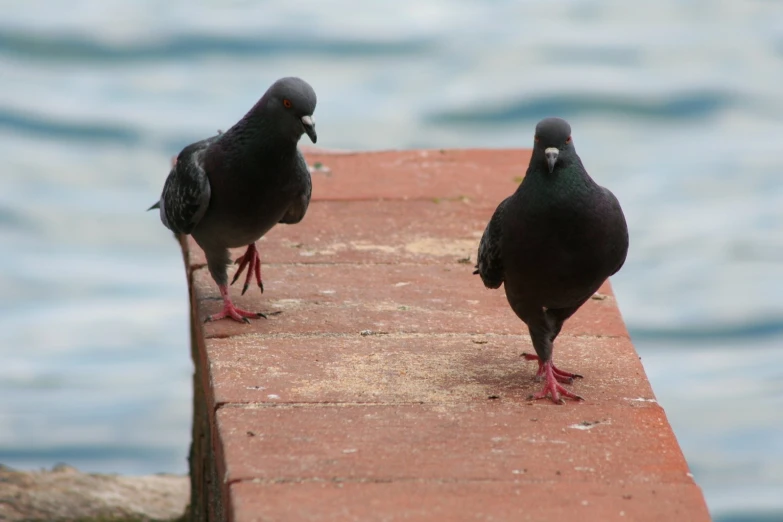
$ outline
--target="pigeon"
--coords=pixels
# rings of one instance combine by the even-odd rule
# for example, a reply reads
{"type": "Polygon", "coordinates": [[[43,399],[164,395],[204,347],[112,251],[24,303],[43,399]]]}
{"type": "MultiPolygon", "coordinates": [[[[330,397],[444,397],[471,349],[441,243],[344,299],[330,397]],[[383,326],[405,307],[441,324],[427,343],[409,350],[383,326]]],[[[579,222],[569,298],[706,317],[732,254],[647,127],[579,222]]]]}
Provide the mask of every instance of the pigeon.
{"type": "Polygon", "coordinates": [[[524,353],[525,359],[538,361],[537,381],[544,380],[543,390],[529,398],[542,399],[548,396],[554,403],[565,403],[561,396],[576,400],[584,400],[559,384],[570,384],[582,375],[561,370],[553,363],[553,344],[563,325],[599,288],[608,277],[618,272],[625,262],[629,245],[627,224],[618,200],[609,190],[598,185],[587,173],[573,143],[570,124],[559,118],[547,118],[537,123],[533,151],[526,174],[515,193],[500,203],[484,231],[478,250],[476,271],[487,288],[498,289],[503,283],[508,302],[515,313],[527,325],[536,355],[524,353]]]}
{"type": "Polygon", "coordinates": [[[308,208],[312,190],[310,174],[306,162],[296,145],[305,132],[314,144],[317,140],[313,115],[316,104],[316,95],[312,87],[301,78],[287,77],[275,82],[240,121],[224,132],[186,146],[173,161],[158,203],[149,208],[159,208],[161,223],[177,235],[191,235],[205,253],[210,274],[218,286],[223,302],[223,311],[208,317],[206,321],[228,318],[249,324],[249,318],[267,317],[264,313],[247,311],[236,307],[229,296],[227,269],[230,263],[229,249],[247,246],[246,252],[236,262],[239,266],[231,284],[247,269],[242,295],[246,292],[253,276],[262,293],[264,289],[261,275],[260,260],[255,243],[278,223],[295,224],[302,220],[308,208]]]}

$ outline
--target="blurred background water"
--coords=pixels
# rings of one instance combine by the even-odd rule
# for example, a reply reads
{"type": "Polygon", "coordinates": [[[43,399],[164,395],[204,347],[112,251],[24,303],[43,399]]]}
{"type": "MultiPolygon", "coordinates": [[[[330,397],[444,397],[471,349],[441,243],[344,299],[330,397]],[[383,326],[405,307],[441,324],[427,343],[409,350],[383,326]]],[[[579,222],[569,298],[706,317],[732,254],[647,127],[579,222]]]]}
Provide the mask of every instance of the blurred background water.
{"type": "Polygon", "coordinates": [[[301,75],[318,90],[319,147],[354,149],[433,147],[529,147],[536,120],[552,114],[570,119],[580,154],[595,178],[612,189],[624,204],[633,237],[630,258],[614,283],[624,315],[648,373],[714,515],[721,521],[783,520],[783,198],[781,136],[783,112],[783,7],[778,1],[664,0],[643,3],[620,0],[562,0],[543,2],[492,0],[299,1],[0,0],[0,317],[0,462],[20,468],[48,467],[63,460],[84,470],[122,473],[185,472],[191,411],[186,287],[178,249],[155,215],[143,212],[158,196],[172,156],[185,144],[232,125],[274,80],[285,75],[301,75]]]}

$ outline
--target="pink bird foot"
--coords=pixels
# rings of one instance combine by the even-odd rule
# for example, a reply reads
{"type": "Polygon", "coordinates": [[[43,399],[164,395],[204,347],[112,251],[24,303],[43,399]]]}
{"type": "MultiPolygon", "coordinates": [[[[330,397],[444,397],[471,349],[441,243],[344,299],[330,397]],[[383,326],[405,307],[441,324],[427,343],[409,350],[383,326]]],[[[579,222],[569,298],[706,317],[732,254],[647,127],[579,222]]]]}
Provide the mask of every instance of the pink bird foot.
{"type": "Polygon", "coordinates": [[[573,393],[567,390],[557,382],[558,380],[554,372],[554,366],[550,360],[542,364],[545,383],[544,388],[537,394],[529,396],[529,399],[536,400],[545,398],[549,396],[554,403],[559,404],[564,404],[565,402],[561,396],[580,401],[584,399],[580,396],[573,393]]]}
{"type": "MultiPolygon", "coordinates": [[[[583,378],[583,376],[579,374],[564,371],[557,368],[554,364],[550,363],[552,371],[556,380],[562,383],[568,384],[572,384],[575,378],[583,378]]],[[[521,355],[527,360],[538,362],[539,368],[535,378],[535,382],[540,382],[544,375],[545,369],[543,364],[538,356],[534,354],[524,353],[521,355]]]]}
{"type": "Polygon", "coordinates": [[[209,322],[227,318],[233,319],[238,322],[250,323],[249,318],[267,318],[266,314],[259,312],[253,312],[241,309],[235,306],[231,300],[228,293],[228,288],[225,286],[219,286],[219,288],[224,305],[222,311],[207,317],[204,322],[209,322]]]}
{"type": "Polygon", "coordinates": [[[243,271],[247,268],[247,273],[243,287],[242,296],[247,291],[253,274],[262,294],[264,292],[264,288],[261,276],[260,257],[254,242],[247,246],[245,254],[238,258],[235,262],[239,267],[231,283],[233,285],[238,279],[243,271]]]}

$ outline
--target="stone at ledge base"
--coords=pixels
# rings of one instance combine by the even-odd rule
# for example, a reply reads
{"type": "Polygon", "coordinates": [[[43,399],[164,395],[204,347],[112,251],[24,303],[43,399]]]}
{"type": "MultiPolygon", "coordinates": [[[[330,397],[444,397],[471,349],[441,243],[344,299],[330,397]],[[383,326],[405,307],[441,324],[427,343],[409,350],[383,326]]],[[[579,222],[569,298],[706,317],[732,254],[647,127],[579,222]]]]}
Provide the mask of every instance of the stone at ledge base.
{"type": "Polygon", "coordinates": [[[56,465],[51,471],[19,471],[0,465],[0,521],[50,521],[77,520],[83,522],[94,520],[103,522],[118,521],[150,521],[163,522],[183,520],[183,515],[188,503],[190,486],[188,477],[175,475],[126,476],[83,473],[68,465],[56,465]]]}

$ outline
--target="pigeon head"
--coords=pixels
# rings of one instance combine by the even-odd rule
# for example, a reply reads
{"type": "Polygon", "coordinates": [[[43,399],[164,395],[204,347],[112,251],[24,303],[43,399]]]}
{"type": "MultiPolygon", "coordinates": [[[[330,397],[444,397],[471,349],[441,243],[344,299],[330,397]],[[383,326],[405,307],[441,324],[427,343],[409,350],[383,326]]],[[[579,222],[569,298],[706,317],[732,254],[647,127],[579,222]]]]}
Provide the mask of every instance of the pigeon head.
{"type": "Polygon", "coordinates": [[[536,127],[532,162],[545,163],[550,174],[554,171],[556,165],[567,165],[576,157],[576,153],[571,136],[571,128],[567,121],[560,118],[552,117],[541,120],[536,127]]]}
{"type": "Polygon", "coordinates": [[[264,108],[264,112],[275,122],[276,129],[282,137],[289,138],[296,142],[301,138],[302,134],[306,133],[314,144],[317,140],[313,115],[316,105],[316,95],[312,87],[302,79],[295,77],[287,77],[278,80],[269,88],[265,96],[266,100],[264,108]]]}

